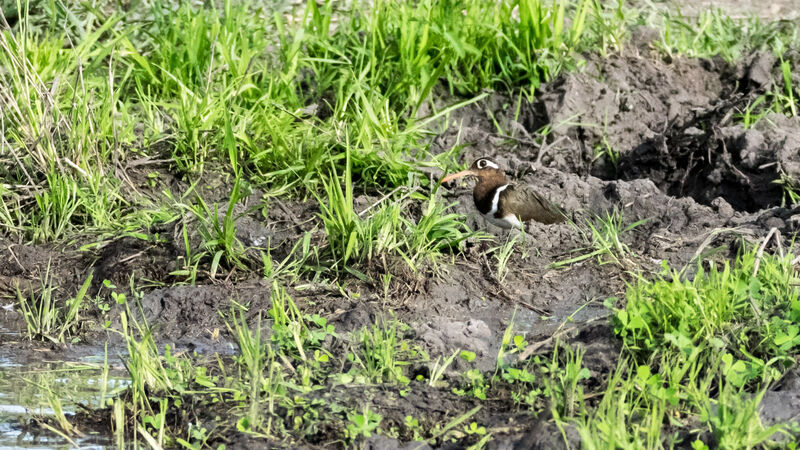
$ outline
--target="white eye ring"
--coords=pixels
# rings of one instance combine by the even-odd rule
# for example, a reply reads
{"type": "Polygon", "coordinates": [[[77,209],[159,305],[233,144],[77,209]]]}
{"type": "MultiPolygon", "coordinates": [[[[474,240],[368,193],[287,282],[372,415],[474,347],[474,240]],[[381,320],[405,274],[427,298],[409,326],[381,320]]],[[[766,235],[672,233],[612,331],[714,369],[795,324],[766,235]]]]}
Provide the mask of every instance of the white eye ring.
{"type": "Polygon", "coordinates": [[[477,165],[479,169],[485,168],[487,164],[488,163],[484,160],[480,160],[477,165]]]}

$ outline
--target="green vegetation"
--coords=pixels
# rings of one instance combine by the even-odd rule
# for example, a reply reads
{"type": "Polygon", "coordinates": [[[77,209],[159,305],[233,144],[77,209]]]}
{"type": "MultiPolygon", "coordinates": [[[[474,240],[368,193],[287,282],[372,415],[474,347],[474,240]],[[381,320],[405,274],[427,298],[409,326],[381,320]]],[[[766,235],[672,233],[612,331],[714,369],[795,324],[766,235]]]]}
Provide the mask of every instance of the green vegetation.
{"type": "Polygon", "coordinates": [[[696,57],[709,57],[720,56],[729,61],[736,60],[754,50],[765,50],[780,53],[795,45],[800,37],[796,29],[784,21],[767,22],[756,17],[741,19],[732,18],[719,8],[714,8],[700,13],[696,18],[690,18],[677,14],[664,14],[648,17],[647,22],[659,30],[661,41],[657,42],[661,50],[670,55],[684,55],[696,57]]]}
{"type": "Polygon", "coordinates": [[[65,301],[59,299],[55,292],[55,288],[49,274],[50,266],[48,265],[47,269],[43,275],[40,288],[37,293],[33,288],[25,295],[20,287],[16,285],[16,293],[18,305],[26,325],[28,337],[45,339],[58,343],[64,343],[67,338],[77,335],[80,322],[80,313],[83,307],[83,302],[92,279],[91,273],[75,296],[65,301]]]}
{"type": "MultiPolygon", "coordinates": [[[[289,25],[284,17],[245,3],[226,1],[221,9],[195,9],[184,3],[174,13],[166,3],[154,2],[141,23],[134,14],[105,16],[100,10],[54,4],[22,14],[14,32],[4,31],[2,44],[4,127],[9,152],[14,155],[15,169],[6,173],[8,187],[3,194],[9,213],[1,216],[7,230],[25,230],[25,238],[38,242],[63,238],[69,232],[89,227],[103,230],[152,225],[152,217],[136,214],[137,209],[154,207],[146,196],[121,197],[118,190],[131,180],[117,178],[112,163],[154,154],[162,143],[168,143],[168,157],[186,177],[223,164],[272,195],[293,194],[302,197],[352,181],[365,190],[421,189],[419,165],[442,166],[423,143],[431,127],[438,127],[453,108],[447,107],[420,118],[419,112],[440,80],[454,94],[473,97],[486,88],[520,89],[531,95],[539,83],[574,65],[576,51],[592,47],[599,37],[594,26],[607,12],[592,2],[546,4],[525,0],[515,6],[480,0],[464,2],[423,2],[398,6],[382,1],[368,10],[356,5],[348,20],[334,22],[333,2],[308,4],[297,25],[289,25]],[[54,24],[66,19],[71,27],[38,29],[40,17],[54,24]],[[350,167],[343,171],[345,153],[349,155],[350,167]],[[328,162],[340,167],[331,173],[328,162]]],[[[228,246],[231,237],[205,236],[209,247],[228,246]]],[[[237,266],[231,248],[225,248],[222,259],[237,266]]],[[[431,244],[418,239],[413,250],[431,244]]]]}
{"type": "Polygon", "coordinates": [[[615,310],[613,321],[616,334],[621,337],[623,345],[619,365],[609,379],[608,387],[595,412],[566,420],[575,420],[582,437],[586,442],[609,443],[636,448],[659,448],[662,444],[661,425],[670,417],[693,417],[702,424],[693,448],[708,448],[708,433],[719,448],[753,448],[768,441],[775,433],[786,429],[781,426],[764,427],[755,411],[765,390],[792,365],[798,342],[795,307],[798,301],[798,275],[791,263],[793,256],[769,255],[753,250],[741,254],[733,264],[723,263],[721,269],[713,266],[707,272],[700,267],[692,280],[665,267],[665,272],[654,281],[640,279],[628,288],[626,307],[615,310]]]}
{"type": "MultiPolygon", "coordinates": [[[[200,355],[173,357],[168,349],[158,351],[146,326],[123,327],[130,350],[127,367],[132,379],[133,406],[124,413],[134,418],[140,436],[164,444],[187,424],[173,423],[170,431],[163,420],[170,408],[179,408],[184,402],[232,411],[236,419],[226,422],[240,431],[271,439],[312,437],[323,427],[340,427],[338,434],[351,442],[378,432],[398,436],[412,436],[435,443],[466,436],[475,439],[491,434],[493,429],[480,426],[478,411],[467,411],[448,422],[422,424],[415,419],[387,417],[367,406],[348,406],[319,398],[314,393],[329,382],[337,386],[383,386],[402,398],[412,390],[436,388],[481,400],[506,392],[519,410],[549,411],[559,427],[575,427],[589,449],[611,444],[634,448],[656,448],[681,442],[700,446],[714,442],[722,448],[754,447],[766,442],[786,427],[762,425],[755,411],[763,392],[792,366],[800,341],[797,313],[800,278],[792,265],[793,255],[772,255],[756,249],[743,252],[734,263],[713,263],[706,271],[700,263],[692,278],[668,268],[653,280],[639,277],[628,288],[625,307],[613,308],[613,330],[623,343],[618,365],[600,385],[588,383],[594,376],[584,365],[584,351],[556,341],[549,350],[529,352],[529,343],[509,326],[503,338],[494,373],[471,369],[464,372],[461,380],[440,376],[460,352],[453,353],[445,362],[431,362],[425,353],[403,337],[405,326],[395,321],[374,325],[346,336],[339,335],[322,317],[303,314],[285,290],[273,283],[270,340],[261,339],[262,320],[249,327],[244,318],[245,309],[231,312],[231,332],[237,339],[240,355],[233,358],[233,363],[206,361],[200,355]],[[681,438],[662,433],[665,421],[689,434],[681,438]],[[410,376],[422,364],[430,364],[428,375],[410,376]],[[329,351],[341,343],[351,350],[345,353],[329,351]]],[[[206,445],[214,436],[190,427],[188,436],[174,439],[186,446],[206,445]]],[[[475,360],[475,353],[461,350],[460,357],[469,365],[475,360]]]]}
{"type": "Polygon", "coordinates": [[[236,236],[236,221],[239,216],[235,214],[235,208],[242,198],[242,180],[237,178],[234,183],[225,211],[221,215],[217,203],[210,207],[199,196],[196,205],[182,207],[191,213],[198,222],[198,231],[202,239],[204,251],[192,256],[188,237],[185,243],[187,251],[186,262],[197,260],[196,264],[206,256],[212,256],[209,271],[210,277],[214,278],[222,262],[227,269],[237,268],[247,270],[245,248],[236,236]]]}
{"type": "Polygon", "coordinates": [[[586,448],[660,448],[689,443],[695,448],[753,448],[766,443],[778,433],[789,431],[782,425],[764,426],[755,411],[765,391],[793,365],[799,343],[797,317],[800,278],[792,265],[793,255],[770,255],[754,249],[741,254],[734,263],[704,271],[701,264],[691,279],[665,266],[663,274],[651,281],[639,276],[629,287],[624,308],[614,308],[615,298],[607,302],[614,310],[613,329],[623,342],[618,365],[598,389],[587,382],[593,376],[583,365],[583,352],[558,343],[549,352],[527,351],[529,344],[509,328],[504,336],[496,373],[488,376],[474,369],[466,372],[456,393],[481,399],[494,397],[508,388],[515,405],[535,411],[549,410],[561,429],[576,428],[586,448]],[[506,363],[514,353],[523,355],[519,363],[506,363]],[[667,422],[672,430],[683,430],[686,435],[665,433],[667,422]]]}
{"type": "Polygon", "coordinates": [[[628,245],[623,242],[622,237],[647,221],[646,218],[624,226],[621,210],[608,211],[602,216],[595,217],[594,221],[586,220],[586,229],[578,228],[576,224],[571,224],[580,233],[587,247],[577,251],[583,251],[582,255],[553,263],[554,268],[565,266],[595,257],[599,264],[613,263],[625,268],[634,268],[635,262],[630,259],[633,255],[628,245]]]}
{"type": "Polygon", "coordinates": [[[440,252],[456,248],[463,241],[473,235],[463,223],[463,216],[447,212],[445,206],[433,196],[427,197],[416,192],[417,187],[407,189],[409,193],[398,200],[377,205],[373,204],[375,211],[365,210],[358,214],[354,209],[353,188],[350,155],[348,150],[344,180],[344,190],[338,182],[323,182],[327,201],[318,196],[321,211],[320,216],[328,236],[331,267],[338,269],[348,269],[351,265],[365,262],[369,264],[380,257],[399,257],[415,270],[420,262],[434,259],[440,252]],[[404,217],[401,212],[413,203],[422,202],[423,214],[418,221],[404,217]],[[369,216],[363,217],[368,212],[372,212],[369,216]]]}
{"type": "Polygon", "coordinates": [[[238,356],[213,361],[197,355],[173,355],[168,346],[162,351],[156,346],[148,325],[127,321],[133,317],[131,303],[126,301],[126,310],[123,314],[123,334],[128,347],[127,369],[132,381],[126,401],[119,421],[135,428],[130,431],[134,441],[142,437],[148,444],[152,439],[160,445],[177,444],[193,449],[234,430],[265,438],[279,440],[290,436],[313,436],[323,424],[343,427],[340,432],[349,439],[370,435],[381,422],[381,416],[366,409],[352,409],[314,397],[314,393],[330,382],[339,385],[361,384],[368,386],[373,383],[399,386],[408,385],[411,365],[428,359],[401,336],[404,325],[398,323],[375,325],[352,334],[353,350],[346,354],[330,352],[322,343],[328,338],[340,343],[340,337],[323,317],[301,313],[292,298],[276,282],[272,288],[271,329],[267,340],[262,337],[263,322],[260,318],[250,327],[245,320],[246,309],[235,310],[228,314],[229,328],[238,346],[238,356]],[[187,417],[188,422],[165,422],[168,412],[185,404],[197,405],[233,414],[234,419],[225,421],[212,433],[189,424],[195,420],[187,417]]]}
{"type": "MultiPolygon", "coordinates": [[[[85,330],[116,333],[130,385],[107,393],[109,362],[102,365],[99,401],[73,415],[53,373],[24,379],[41,426],[77,447],[79,418],[97,419],[118,446],[191,449],[304,444],[356,447],[373,435],[475,448],[543,422],[568,446],[576,434],[585,448],[763,448],[791,430],[789,424],[763,425],[757,412],[761,400],[800,356],[800,300],[796,257],[779,244],[774,254],[740,241],[733,258],[700,258],[679,269],[665,262],[657,273],[635,244],[646,220],[623,220],[626,205],[560,229],[556,237],[510,234],[503,240],[469,228],[467,217],[441,194],[436,178],[457,166],[471,140],[502,139],[538,148],[538,166],[554,124],[540,124],[532,137],[519,122],[524,107],[536,123],[539,88],[565,71],[582,70],[591,52],[607,57],[624,50],[634,25],[656,28],[655,53],[666,60],[686,56],[735,61],[760,49],[776,54],[775,83],[740,104],[735,116],[748,129],[773,112],[796,118],[800,94],[796,77],[798,28],[783,22],[732,19],[715,9],[695,18],[591,0],[436,0],[351,2],[307,1],[298,10],[283,10],[269,2],[235,1],[199,2],[154,0],[122,6],[108,2],[0,2],[0,228],[11,266],[0,279],[13,282],[13,307],[20,312],[28,340],[61,345],[80,342],[85,330]],[[624,299],[607,298],[608,336],[620,348],[614,367],[603,372],[565,327],[580,309],[562,320],[552,337],[533,342],[532,315],[512,319],[500,340],[479,348],[437,348],[439,336],[474,337],[469,318],[452,318],[449,301],[494,310],[501,298],[534,308],[504,284],[520,278],[538,286],[581,266],[592,267],[590,281],[613,276],[626,282],[624,299]],[[230,295],[220,307],[220,330],[192,330],[235,344],[235,354],[206,354],[178,349],[157,339],[159,327],[146,322],[159,308],[143,300],[148,289],[179,285],[215,287],[230,295]],[[63,265],[92,265],[127,239],[137,248],[88,273],[74,266],[59,278],[12,252],[13,246],[56,253],[79,248],[63,265]],[[418,312],[415,305],[436,290],[452,268],[463,284],[479,273],[494,290],[450,298],[418,312]],[[454,326],[421,336],[402,320],[424,318],[432,310],[454,326]],[[485,109],[493,130],[475,137],[460,113],[485,109]],[[556,261],[542,262],[538,247],[544,238],[572,243],[556,261]],[[239,302],[233,293],[238,284],[264,287],[264,298],[239,302]],[[495,117],[498,99],[526,135],[495,117]],[[353,311],[353,329],[341,330],[336,320],[353,311]]],[[[605,122],[600,141],[588,152],[620,171],[626,154],[610,145],[605,122]]],[[[798,181],[777,168],[785,206],[800,201],[798,181]]],[[[4,371],[0,371],[0,389],[11,389],[4,371]]],[[[490,316],[504,328],[508,317],[490,316]]]]}
{"type": "MultiPolygon", "coordinates": [[[[441,232],[451,232],[455,224],[425,223],[433,229],[409,230],[393,224],[386,241],[373,236],[388,221],[417,221],[391,208],[373,208],[358,220],[345,209],[355,191],[388,197],[383,203],[392,205],[397,198],[439,206],[424,181],[421,167],[447,168],[454,155],[431,155],[425,141],[430,132],[445,125],[452,110],[481,98],[484,89],[502,89],[531,98],[540,83],[580,64],[579,52],[599,48],[606,52],[622,48],[629,25],[644,23],[659,26],[664,53],[737,58],[750,49],[767,48],[780,52],[796,40],[793,27],[751,20],[744,26],[714,10],[694,20],[590,2],[523,0],[509,4],[479,0],[437,2],[423,1],[397,6],[390,2],[352,6],[348,20],[338,20],[333,2],[311,3],[289,23],[285,16],[246,2],[226,1],[219,8],[192,8],[187,2],[174,10],[160,0],[138,13],[105,15],[102,9],[56,3],[40,7],[21,2],[16,27],[0,35],[3,119],[4,143],[14,162],[4,173],[0,225],[32,242],[58,241],[79,230],[134,231],[176,217],[157,213],[164,205],[191,211],[198,218],[204,242],[194,255],[213,277],[219,268],[245,267],[230,210],[245,185],[260,189],[271,195],[319,196],[332,258],[324,264],[333,267],[372,260],[378,253],[396,254],[411,264],[459,242],[458,234],[439,243],[441,232]],[[196,206],[158,203],[156,195],[138,191],[118,169],[141,157],[166,157],[187,180],[210,170],[232,174],[229,207],[223,220],[213,217],[215,211],[199,198],[196,206]],[[440,83],[452,94],[471,99],[432,109],[431,93],[440,83]]],[[[784,61],[784,90],[776,90],[764,105],[795,115],[796,95],[784,61]]]]}

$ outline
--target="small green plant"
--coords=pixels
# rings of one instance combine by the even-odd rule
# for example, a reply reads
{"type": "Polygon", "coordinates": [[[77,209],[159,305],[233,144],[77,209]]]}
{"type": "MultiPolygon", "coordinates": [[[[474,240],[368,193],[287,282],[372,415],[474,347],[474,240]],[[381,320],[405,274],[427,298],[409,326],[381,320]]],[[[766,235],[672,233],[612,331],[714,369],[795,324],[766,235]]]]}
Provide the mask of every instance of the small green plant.
{"type": "Polygon", "coordinates": [[[371,382],[408,384],[410,380],[406,374],[405,368],[414,362],[427,359],[427,355],[422,350],[403,339],[401,333],[409,326],[394,320],[390,324],[382,326],[376,323],[370,328],[364,328],[355,335],[358,346],[355,352],[350,353],[348,357],[366,378],[371,382]]]}
{"type": "Polygon", "coordinates": [[[404,424],[406,428],[412,433],[413,439],[415,441],[423,440],[424,431],[420,425],[419,420],[410,415],[407,415],[404,420],[404,424]]]}
{"type": "Polygon", "coordinates": [[[165,393],[170,391],[173,387],[172,381],[162,359],[160,351],[152,336],[148,326],[139,324],[136,320],[132,320],[129,327],[129,307],[127,312],[122,312],[120,317],[122,325],[121,333],[125,339],[128,352],[128,357],[125,362],[126,367],[131,377],[131,385],[134,405],[141,413],[143,417],[154,414],[148,399],[149,393],[165,393]],[[136,334],[142,336],[137,339],[136,334]]]}
{"type": "Polygon", "coordinates": [[[471,396],[485,401],[490,385],[486,380],[482,372],[476,369],[468,369],[462,376],[462,387],[453,388],[453,392],[458,395],[467,396],[471,396]]]}
{"type": "MultiPolygon", "coordinates": [[[[216,275],[221,263],[227,268],[247,269],[245,249],[236,236],[236,221],[238,217],[235,213],[235,206],[243,197],[243,181],[238,177],[234,183],[228,202],[227,208],[221,218],[216,202],[211,209],[199,196],[197,200],[197,204],[192,206],[182,206],[191,212],[199,222],[198,230],[203,240],[203,246],[205,250],[211,257],[211,262],[209,271],[212,278],[216,275]]],[[[192,260],[187,246],[187,262],[192,260]]]]}
{"type": "Polygon", "coordinates": [[[429,197],[423,199],[424,205],[421,218],[415,223],[408,221],[406,235],[408,239],[406,244],[411,261],[419,261],[426,258],[432,259],[441,252],[457,248],[462,242],[471,237],[476,237],[480,239],[486,239],[484,235],[470,231],[464,223],[464,216],[446,211],[454,205],[446,205],[436,198],[435,193],[429,197]]]}
{"type": "Polygon", "coordinates": [[[71,230],[77,215],[83,206],[83,200],[79,194],[79,187],[73,179],[54,172],[47,175],[48,188],[35,196],[35,200],[38,207],[38,213],[32,216],[32,239],[37,242],[42,242],[57,239],[63,237],[65,233],[71,230]]]}
{"type": "Polygon", "coordinates": [[[240,310],[237,317],[236,311],[232,314],[235,319],[233,328],[228,325],[229,330],[236,336],[240,354],[236,359],[238,364],[245,372],[245,380],[249,381],[247,388],[248,407],[244,419],[247,424],[247,428],[256,430],[261,427],[262,419],[260,393],[264,384],[269,381],[264,379],[264,370],[271,365],[272,353],[261,339],[261,319],[260,314],[255,324],[255,333],[247,324],[244,313],[240,310]]]}
{"type": "Polygon", "coordinates": [[[646,222],[646,219],[640,220],[625,226],[621,211],[616,209],[612,211],[607,211],[604,216],[599,216],[593,221],[586,220],[589,231],[579,230],[588,244],[587,252],[582,255],[554,263],[552,267],[561,267],[573,264],[591,258],[597,258],[599,265],[612,263],[624,267],[631,267],[635,264],[630,258],[632,254],[631,250],[622,240],[622,235],[631,231],[640,225],[646,222]]]}
{"type": "Polygon", "coordinates": [[[778,99],[782,104],[784,110],[788,110],[793,118],[797,116],[797,102],[792,80],[792,72],[790,62],[782,59],[781,57],[781,71],[784,83],[784,91],[783,95],[777,95],[778,99]]]}
{"type": "Polygon", "coordinates": [[[344,191],[336,178],[335,171],[330,181],[323,181],[327,202],[320,198],[321,216],[328,236],[330,249],[334,260],[346,265],[351,259],[358,259],[363,253],[362,246],[366,243],[358,238],[362,226],[361,220],[354,210],[353,201],[353,189],[351,171],[351,165],[348,150],[344,178],[344,191]]]}
{"type": "Polygon", "coordinates": [[[270,244],[267,244],[267,250],[261,252],[263,268],[262,274],[265,279],[270,280],[293,282],[299,278],[304,265],[313,256],[311,244],[312,233],[306,232],[301,240],[297,241],[285,258],[281,261],[275,261],[272,256],[270,244]]]}
{"type": "Polygon", "coordinates": [[[466,350],[462,350],[459,354],[460,358],[467,362],[473,362],[476,358],[476,353],[471,351],[466,350]]]}
{"type": "Polygon", "coordinates": [[[490,249],[496,264],[495,277],[500,284],[504,283],[509,271],[508,263],[518,243],[522,242],[524,245],[525,233],[515,233],[508,238],[504,244],[490,249]]]}
{"type": "Polygon", "coordinates": [[[575,349],[565,345],[561,351],[557,342],[549,364],[544,369],[544,389],[542,395],[550,400],[550,408],[556,417],[570,417],[575,415],[578,408],[585,408],[583,396],[584,391],[581,382],[589,378],[591,373],[582,364],[584,352],[581,348],[575,349]],[[564,361],[559,360],[563,357],[564,361]]]}
{"type": "Polygon", "coordinates": [[[697,395],[696,400],[701,409],[700,414],[700,419],[713,434],[719,449],[755,448],[766,443],[775,434],[784,429],[786,425],[779,423],[766,428],[763,424],[758,412],[761,401],[766,392],[766,388],[752,395],[721,380],[719,396],[716,401],[712,400],[704,393],[697,395]]]}
{"type": "Polygon", "coordinates": [[[56,290],[52,283],[50,272],[50,265],[48,261],[48,265],[42,278],[40,290],[38,294],[32,290],[27,296],[23,295],[22,290],[17,286],[16,290],[18,305],[25,321],[29,339],[38,338],[63,343],[67,338],[74,337],[81,320],[80,315],[84,299],[91,283],[92,277],[91,272],[75,296],[63,302],[54,295],[56,290]]]}
{"type": "Polygon", "coordinates": [[[603,137],[602,142],[595,147],[594,152],[594,160],[602,158],[606,158],[610,162],[613,167],[615,172],[619,170],[619,165],[621,156],[619,151],[614,149],[608,141],[606,136],[604,133],[603,137]]]}
{"type": "Polygon", "coordinates": [[[440,364],[441,357],[437,357],[437,358],[432,364],[430,368],[430,377],[427,383],[431,386],[437,386],[443,375],[445,371],[452,363],[455,358],[459,353],[461,349],[457,349],[447,358],[440,364]]]}
{"type": "Polygon", "coordinates": [[[211,437],[211,434],[207,428],[190,424],[189,428],[187,431],[187,439],[180,438],[176,438],[176,442],[183,446],[185,448],[192,450],[199,450],[205,447],[209,438],[211,437]]]}
{"type": "Polygon", "coordinates": [[[368,406],[365,406],[363,413],[359,414],[353,413],[348,413],[347,416],[350,423],[347,427],[347,435],[351,442],[362,436],[365,437],[370,437],[374,431],[378,428],[383,418],[380,414],[374,413],[370,411],[368,406]]]}
{"type": "Polygon", "coordinates": [[[770,109],[764,107],[767,102],[767,95],[762,95],[752,102],[750,102],[742,113],[738,117],[742,120],[743,126],[747,129],[751,128],[766,116],[770,111],[770,109]]]}
{"type": "Polygon", "coordinates": [[[605,55],[610,51],[617,51],[622,50],[625,41],[629,33],[629,24],[632,18],[630,17],[624,1],[617,2],[616,5],[597,1],[592,1],[591,6],[592,17],[587,22],[588,25],[586,33],[595,37],[599,42],[599,48],[601,55],[605,55]]]}
{"type": "Polygon", "coordinates": [[[486,427],[478,425],[478,423],[473,421],[468,425],[464,427],[464,431],[469,435],[477,435],[482,436],[486,434],[486,427]]]}
{"type": "Polygon", "coordinates": [[[271,297],[273,304],[270,314],[273,319],[273,327],[272,342],[276,344],[281,351],[283,359],[289,357],[298,361],[298,367],[295,373],[297,377],[295,381],[297,389],[310,390],[316,382],[325,379],[326,373],[325,369],[332,355],[321,346],[327,338],[337,338],[333,325],[328,325],[326,319],[318,315],[301,314],[296,305],[283,288],[278,287],[273,281],[273,289],[271,297]]]}
{"type": "Polygon", "coordinates": [[[773,183],[780,185],[783,191],[783,195],[781,201],[781,206],[791,206],[800,203],[800,183],[791,176],[781,172],[779,179],[773,181],[773,183]]]}
{"type": "Polygon", "coordinates": [[[513,321],[506,329],[503,336],[500,350],[498,354],[495,374],[493,380],[501,379],[511,385],[511,396],[514,403],[532,408],[536,407],[543,391],[541,387],[540,378],[536,376],[536,371],[541,369],[542,364],[537,355],[533,364],[514,365],[506,362],[506,355],[519,354],[524,351],[528,344],[524,337],[513,333],[513,321]]]}
{"type": "MultiPolygon", "coordinates": [[[[204,252],[193,252],[186,222],[184,219],[182,226],[182,235],[185,252],[179,269],[171,272],[170,275],[177,277],[184,277],[189,284],[194,285],[197,279],[200,264],[205,254],[204,252]]],[[[181,257],[179,257],[179,261],[181,261],[181,257]]]]}

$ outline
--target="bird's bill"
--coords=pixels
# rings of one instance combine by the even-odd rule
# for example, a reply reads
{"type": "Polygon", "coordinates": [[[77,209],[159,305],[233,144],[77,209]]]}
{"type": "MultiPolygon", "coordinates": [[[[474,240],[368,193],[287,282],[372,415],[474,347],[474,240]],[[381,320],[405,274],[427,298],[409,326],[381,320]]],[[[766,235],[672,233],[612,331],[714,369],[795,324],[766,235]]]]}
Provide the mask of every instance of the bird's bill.
{"type": "Polygon", "coordinates": [[[477,176],[477,174],[471,170],[465,170],[447,176],[442,179],[441,178],[440,184],[446,183],[450,181],[454,180],[467,176],[477,176]]]}

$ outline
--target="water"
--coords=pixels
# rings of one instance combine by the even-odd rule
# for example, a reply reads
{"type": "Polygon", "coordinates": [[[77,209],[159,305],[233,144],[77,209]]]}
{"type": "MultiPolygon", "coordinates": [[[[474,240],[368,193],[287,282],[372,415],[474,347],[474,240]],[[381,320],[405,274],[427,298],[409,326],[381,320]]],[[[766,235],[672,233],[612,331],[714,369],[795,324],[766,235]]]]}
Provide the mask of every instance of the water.
{"type": "Polygon", "coordinates": [[[55,409],[59,403],[67,420],[79,429],[85,435],[71,438],[81,449],[99,449],[114,446],[110,432],[100,433],[81,428],[81,424],[73,422],[72,417],[80,405],[93,409],[105,407],[107,399],[112,398],[129,385],[127,373],[115,353],[110,351],[107,359],[103,348],[87,347],[58,353],[57,359],[47,351],[12,349],[8,341],[1,347],[4,353],[0,357],[0,449],[20,448],[35,449],[74,448],[69,441],[56,433],[46,431],[35,423],[35,417],[56,419],[55,409]]]}

